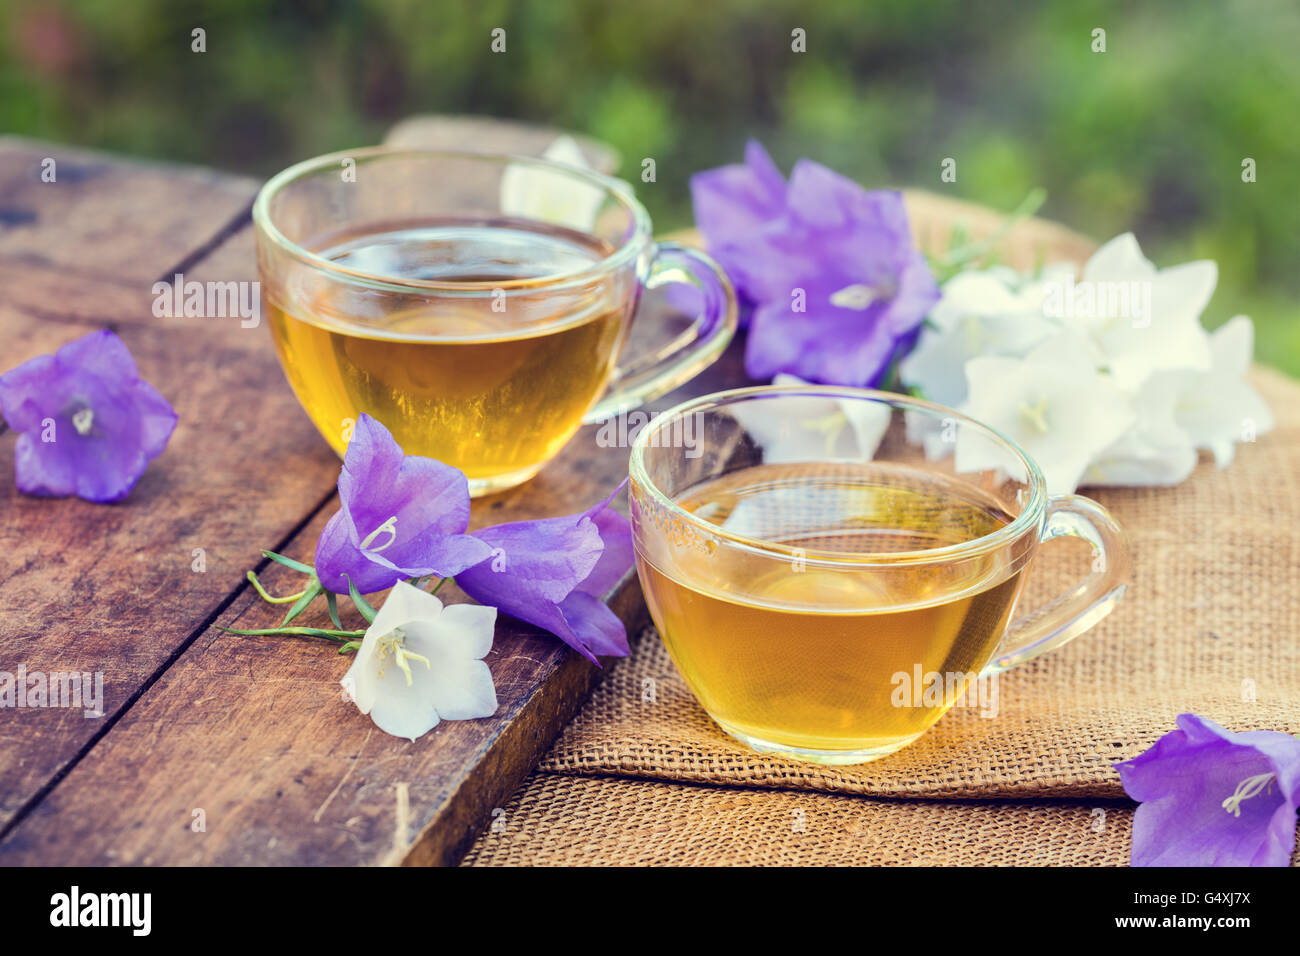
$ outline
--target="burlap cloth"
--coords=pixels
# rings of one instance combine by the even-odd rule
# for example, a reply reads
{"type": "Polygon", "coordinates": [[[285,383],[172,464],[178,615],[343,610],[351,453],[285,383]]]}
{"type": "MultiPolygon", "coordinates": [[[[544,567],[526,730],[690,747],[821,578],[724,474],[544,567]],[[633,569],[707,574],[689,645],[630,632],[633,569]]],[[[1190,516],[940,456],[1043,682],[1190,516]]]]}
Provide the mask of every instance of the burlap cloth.
{"type": "MultiPolygon", "coordinates": [[[[1125,864],[1131,811],[1111,763],[1137,755],[1171,728],[1178,713],[1193,711],[1235,729],[1300,731],[1300,384],[1259,366],[1251,376],[1277,417],[1276,430],[1238,447],[1236,461],[1222,471],[1206,460],[1177,488],[1084,489],[1110,509],[1128,533],[1136,567],[1127,594],[1113,615],[1069,645],[1001,676],[994,717],[975,707],[955,708],[915,744],[887,758],[857,767],[828,768],[752,753],[718,730],[688,692],[653,630],[639,636],[628,659],[613,663],[589,702],[466,858],[467,864],[836,863],[1125,864]]],[[[1029,609],[1067,588],[1087,571],[1088,553],[1077,542],[1051,543],[1041,548],[1019,607],[1029,609]]]]}

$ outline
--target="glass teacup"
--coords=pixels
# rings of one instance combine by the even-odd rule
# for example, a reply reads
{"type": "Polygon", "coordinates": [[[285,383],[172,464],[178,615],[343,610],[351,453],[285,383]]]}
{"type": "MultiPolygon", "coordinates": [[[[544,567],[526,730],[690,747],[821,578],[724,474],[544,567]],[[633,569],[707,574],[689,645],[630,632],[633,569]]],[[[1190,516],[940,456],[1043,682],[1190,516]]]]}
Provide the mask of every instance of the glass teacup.
{"type": "Polygon", "coordinates": [[[903,396],[857,389],[794,385],[740,389],[689,401],[659,416],[641,431],[632,447],[630,496],[637,567],[652,617],[676,666],[705,710],[725,731],[754,748],[827,764],[861,763],[895,752],[919,737],[980,681],[1060,645],[1092,626],[1112,609],[1123,592],[1131,563],[1123,532],[1101,505],[1078,495],[1048,497],[1039,467],[1007,437],[959,412],[903,396]],[[1012,620],[1026,572],[1041,542],[1064,534],[1082,538],[1094,548],[1093,572],[1078,586],[1028,617],[1012,620]]]}
{"type": "Polygon", "coordinates": [[[407,453],[433,457],[463,470],[475,495],[507,488],[533,476],[585,422],[597,421],[674,388],[707,367],[724,349],[736,328],[736,299],[724,274],[705,254],[677,244],[652,242],[650,218],[625,184],[588,170],[536,158],[463,152],[375,148],[325,156],[296,165],[269,180],[254,204],[262,299],[278,356],[298,399],[326,440],[342,455],[357,416],[367,412],[388,427],[407,453]],[[625,364],[619,359],[643,289],[678,282],[696,287],[703,306],[693,325],[625,364]]]}

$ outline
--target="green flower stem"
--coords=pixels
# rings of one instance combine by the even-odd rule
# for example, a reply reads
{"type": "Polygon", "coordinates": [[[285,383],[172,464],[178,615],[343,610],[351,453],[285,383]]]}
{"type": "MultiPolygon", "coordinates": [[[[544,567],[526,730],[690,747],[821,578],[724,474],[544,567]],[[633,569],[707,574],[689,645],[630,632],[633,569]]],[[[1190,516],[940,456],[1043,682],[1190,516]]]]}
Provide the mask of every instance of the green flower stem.
{"type": "Polygon", "coordinates": [[[964,229],[959,233],[955,230],[946,253],[931,260],[931,267],[939,274],[935,277],[942,283],[969,264],[990,254],[1019,222],[1035,214],[1047,199],[1047,193],[1040,186],[1029,191],[1025,198],[1004,220],[994,232],[982,240],[966,241],[964,229]]]}
{"type": "MultiPolygon", "coordinates": [[[[319,581],[313,567],[270,551],[262,551],[265,557],[288,568],[308,575],[307,584],[300,592],[283,597],[276,597],[265,589],[254,571],[246,571],[246,577],[263,600],[272,604],[292,604],[282,624],[276,628],[240,629],[215,626],[219,631],[245,636],[286,636],[313,637],[331,641],[340,645],[339,654],[345,654],[359,649],[366,632],[364,629],[350,630],[343,627],[338,615],[336,595],[324,588],[319,581]],[[330,629],[288,625],[316,598],[325,595],[330,618],[336,629],[330,629]]],[[[350,596],[367,621],[372,621],[376,613],[349,582],[350,596]]]]}
{"type": "Polygon", "coordinates": [[[264,588],[255,572],[251,570],[246,573],[247,578],[265,602],[276,604],[285,604],[292,603],[298,600],[306,593],[306,589],[297,593],[283,597],[277,597],[270,594],[264,588]]]}
{"type": "Polygon", "coordinates": [[[229,633],[247,636],[260,636],[283,635],[317,637],[343,644],[347,644],[364,637],[365,630],[334,630],[297,626],[259,629],[235,629],[218,626],[214,626],[219,630],[229,633]]]}
{"type": "Polygon", "coordinates": [[[441,587],[450,580],[453,579],[449,577],[445,577],[440,579],[438,583],[433,588],[429,593],[437,595],[436,594],[441,587]]]}

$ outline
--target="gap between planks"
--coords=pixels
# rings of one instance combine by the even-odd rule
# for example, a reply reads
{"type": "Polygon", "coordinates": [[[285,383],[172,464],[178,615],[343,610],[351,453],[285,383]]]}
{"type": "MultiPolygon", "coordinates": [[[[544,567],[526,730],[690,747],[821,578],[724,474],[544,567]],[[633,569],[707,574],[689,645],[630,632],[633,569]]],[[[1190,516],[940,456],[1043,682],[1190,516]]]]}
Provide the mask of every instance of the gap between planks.
{"type": "MultiPolygon", "coordinates": [[[[212,611],[174,650],[113,713],[104,715],[104,724],[14,814],[7,824],[0,828],[0,844],[4,841],[49,795],[126,715],[134,706],[242,594],[251,587],[246,577],[238,582],[235,587],[212,611]]],[[[292,541],[335,497],[336,492],[331,489],[271,550],[278,552],[287,547],[292,541]]],[[[253,570],[259,575],[268,569],[272,561],[264,557],[253,570]]]]}

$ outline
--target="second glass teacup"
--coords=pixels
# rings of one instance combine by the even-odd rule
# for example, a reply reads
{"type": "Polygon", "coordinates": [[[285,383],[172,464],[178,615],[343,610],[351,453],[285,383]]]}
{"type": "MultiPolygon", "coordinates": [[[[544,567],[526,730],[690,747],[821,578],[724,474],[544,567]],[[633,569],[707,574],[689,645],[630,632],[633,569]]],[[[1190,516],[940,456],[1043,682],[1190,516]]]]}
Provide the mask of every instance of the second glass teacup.
{"type": "Polygon", "coordinates": [[[650,218],[625,184],[591,171],[536,158],[463,152],[375,148],[325,156],[296,165],[269,180],[255,201],[254,214],[263,300],[278,356],[298,399],[326,440],[342,455],[354,420],[364,411],[382,421],[408,453],[433,457],[464,471],[474,496],[510,487],[533,476],[585,422],[596,421],[678,386],[710,364],[724,350],[736,327],[735,294],[721,270],[703,253],[676,244],[652,242],[650,218]],[[691,327],[637,361],[619,362],[642,289],[673,282],[689,283],[702,293],[703,309],[691,327]]]}
{"type": "Polygon", "coordinates": [[[1040,469],[1010,439],[954,410],[889,393],[817,386],[785,385],[735,390],[687,402],[661,415],[641,431],[631,450],[630,495],[637,568],[651,614],[680,673],[710,716],[727,732],[756,749],[829,764],[859,763],[892,753],[917,739],[978,681],[1064,643],[1106,616],[1124,591],[1130,561],[1123,532],[1099,504],[1074,494],[1048,498],[1040,469]],[[1093,571],[1082,583],[1031,616],[1011,619],[1026,573],[1041,541],[1062,535],[1081,537],[1094,548],[1093,571]]]}

